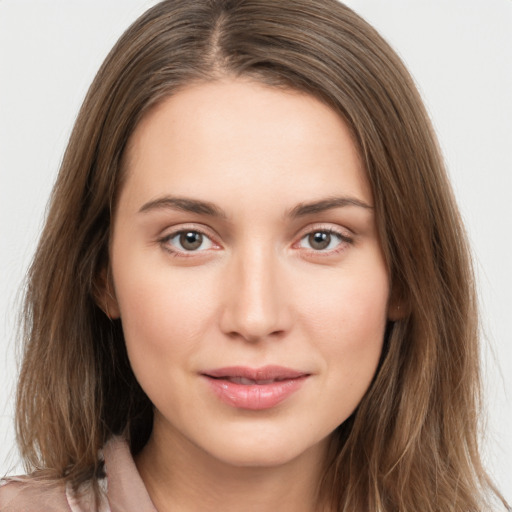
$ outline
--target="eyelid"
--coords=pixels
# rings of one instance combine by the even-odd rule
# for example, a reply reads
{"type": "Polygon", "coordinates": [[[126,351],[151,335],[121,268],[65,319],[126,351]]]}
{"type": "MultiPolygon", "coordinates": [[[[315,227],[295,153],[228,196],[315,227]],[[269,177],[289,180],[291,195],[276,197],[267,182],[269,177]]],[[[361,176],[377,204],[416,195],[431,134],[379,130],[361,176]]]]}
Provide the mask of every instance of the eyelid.
{"type": "Polygon", "coordinates": [[[163,234],[158,237],[157,241],[168,252],[176,256],[185,257],[189,257],[201,255],[211,250],[217,250],[222,248],[221,244],[217,241],[217,237],[211,232],[213,231],[199,224],[188,223],[186,224],[180,224],[164,230],[163,234]],[[198,251],[189,251],[181,250],[167,243],[174,237],[185,232],[197,232],[209,239],[213,246],[210,248],[198,251]]]}
{"type": "Polygon", "coordinates": [[[299,231],[292,245],[292,248],[301,250],[315,256],[329,256],[337,253],[347,248],[347,245],[354,243],[353,233],[347,228],[343,228],[340,226],[333,224],[324,224],[311,224],[299,231]],[[299,247],[300,242],[307,236],[316,232],[321,232],[330,233],[340,237],[340,243],[336,248],[329,250],[316,250],[299,247]]]}
{"type": "MultiPolygon", "coordinates": [[[[168,252],[176,256],[185,257],[190,257],[202,255],[212,250],[218,250],[223,247],[218,241],[218,236],[209,228],[201,224],[187,223],[170,227],[165,230],[162,235],[158,237],[157,242],[168,252]],[[179,234],[188,231],[192,231],[197,232],[208,238],[214,247],[198,251],[189,251],[181,250],[173,246],[168,243],[171,239],[179,234]]],[[[332,223],[322,223],[318,224],[311,224],[306,227],[301,229],[295,237],[291,247],[318,256],[328,256],[336,253],[346,248],[346,245],[354,243],[352,231],[332,223]],[[306,236],[316,232],[324,232],[333,234],[340,237],[340,243],[336,248],[329,250],[317,250],[298,247],[300,243],[306,236]]]]}
{"type": "Polygon", "coordinates": [[[352,230],[334,223],[323,223],[313,223],[309,224],[305,227],[299,230],[294,238],[300,239],[309,234],[319,231],[331,232],[337,234],[343,238],[352,241],[355,234],[352,230]]]}

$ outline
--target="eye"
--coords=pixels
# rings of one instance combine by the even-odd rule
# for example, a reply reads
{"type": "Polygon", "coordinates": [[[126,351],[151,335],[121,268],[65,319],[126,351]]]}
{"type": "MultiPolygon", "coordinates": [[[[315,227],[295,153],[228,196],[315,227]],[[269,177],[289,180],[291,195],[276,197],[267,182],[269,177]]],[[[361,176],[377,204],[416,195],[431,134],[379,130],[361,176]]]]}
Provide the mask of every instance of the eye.
{"type": "Polygon", "coordinates": [[[336,249],[341,245],[345,243],[350,243],[351,239],[339,233],[332,230],[317,230],[307,234],[301,238],[298,245],[299,247],[316,251],[328,252],[336,249]]]}
{"type": "Polygon", "coordinates": [[[165,237],[162,241],[170,250],[180,252],[200,252],[212,248],[214,245],[211,239],[201,232],[194,230],[183,230],[165,237]]]}

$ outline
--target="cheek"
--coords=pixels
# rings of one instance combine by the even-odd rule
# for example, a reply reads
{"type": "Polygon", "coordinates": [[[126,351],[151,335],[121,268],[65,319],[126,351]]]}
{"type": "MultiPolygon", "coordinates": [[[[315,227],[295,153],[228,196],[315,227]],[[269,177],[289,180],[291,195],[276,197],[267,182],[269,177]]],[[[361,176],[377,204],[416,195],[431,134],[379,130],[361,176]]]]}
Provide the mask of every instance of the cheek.
{"type": "Polygon", "coordinates": [[[139,266],[136,260],[117,267],[114,279],[125,339],[132,366],[136,372],[138,368],[152,371],[157,367],[169,368],[174,361],[178,361],[192,351],[202,340],[211,323],[212,312],[211,307],[213,302],[208,291],[211,287],[205,277],[199,275],[191,282],[190,277],[164,264],[159,267],[150,265],[145,262],[139,266]],[[166,365],[158,365],[162,361],[166,361],[166,365]]]}
{"type": "Polygon", "coordinates": [[[354,390],[354,401],[359,401],[373,378],[381,354],[387,318],[387,309],[389,286],[385,266],[376,264],[371,274],[365,273],[348,273],[341,278],[333,278],[326,281],[322,292],[315,301],[309,301],[310,308],[303,323],[307,326],[309,337],[316,340],[316,346],[322,355],[327,375],[333,385],[354,390]]]}
{"type": "Polygon", "coordinates": [[[341,276],[326,276],[322,282],[315,282],[315,288],[301,296],[301,301],[304,305],[303,309],[306,313],[313,331],[321,333],[323,339],[330,339],[343,337],[347,342],[351,341],[356,345],[361,344],[374,338],[376,333],[382,333],[386,324],[389,289],[387,275],[385,269],[377,267],[371,274],[365,273],[357,273],[341,276]]]}

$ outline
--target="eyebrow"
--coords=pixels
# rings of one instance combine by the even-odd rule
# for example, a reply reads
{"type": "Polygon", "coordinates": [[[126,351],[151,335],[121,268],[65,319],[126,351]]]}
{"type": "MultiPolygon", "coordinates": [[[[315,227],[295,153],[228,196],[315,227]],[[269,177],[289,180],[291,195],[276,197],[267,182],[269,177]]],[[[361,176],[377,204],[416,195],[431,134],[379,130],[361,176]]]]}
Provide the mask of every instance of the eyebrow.
{"type": "Polygon", "coordinates": [[[217,206],[210,202],[195,199],[166,196],[145,203],[139,210],[139,212],[147,212],[156,210],[167,209],[182,211],[222,218],[226,218],[227,216],[225,212],[217,206]]]}
{"type": "Polygon", "coordinates": [[[361,200],[353,197],[342,196],[344,197],[332,197],[317,201],[306,203],[300,203],[288,212],[288,216],[295,218],[301,217],[313,214],[321,213],[332,209],[353,206],[369,210],[373,210],[374,207],[361,200]]]}
{"type": "MultiPolygon", "coordinates": [[[[142,213],[156,210],[167,209],[182,211],[226,219],[227,215],[224,211],[213,203],[195,199],[169,196],[165,196],[148,202],[143,205],[138,211],[142,213]]],[[[332,197],[317,201],[299,204],[287,212],[286,216],[296,218],[324,212],[332,209],[353,206],[365,209],[372,210],[372,206],[361,200],[356,198],[343,196],[344,197],[332,197]]]]}

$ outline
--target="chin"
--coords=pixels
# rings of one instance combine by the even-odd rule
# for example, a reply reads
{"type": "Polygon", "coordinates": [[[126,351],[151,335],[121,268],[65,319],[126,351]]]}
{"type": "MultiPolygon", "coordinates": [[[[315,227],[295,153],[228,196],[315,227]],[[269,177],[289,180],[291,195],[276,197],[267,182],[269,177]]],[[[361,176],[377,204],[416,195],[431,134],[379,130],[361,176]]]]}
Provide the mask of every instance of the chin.
{"type": "Polygon", "coordinates": [[[258,449],[250,450],[240,450],[230,455],[224,462],[236,467],[251,467],[255,468],[262,467],[275,467],[284,465],[297,457],[299,455],[292,450],[282,450],[277,453],[272,449],[262,449],[260,446],[258,449]]]}
{"type": "Polygon", "coordinates": [[[227,443],[221,443],[214,447],[210,447],[209,451],[210,455],[226,464],[236,467],[257,468],[282,466],[297,459],[324,452],[328,442],[328,438],[319,441],[315,440],[301,440],[289,435],[270,434],[264,437],[256,435],[250,439],[245,439],[245,443],[239,438],[233,442],[233,438],[227,443]]]}

